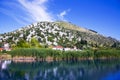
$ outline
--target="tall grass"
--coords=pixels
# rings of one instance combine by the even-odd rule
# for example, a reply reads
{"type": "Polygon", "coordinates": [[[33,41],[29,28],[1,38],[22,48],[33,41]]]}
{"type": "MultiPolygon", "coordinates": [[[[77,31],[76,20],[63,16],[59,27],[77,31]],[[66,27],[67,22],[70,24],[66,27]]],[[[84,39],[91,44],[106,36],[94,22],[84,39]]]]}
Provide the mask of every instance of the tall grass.
{"type": "Polygon", "coordinates": [[[107,58],[120,58],[120,50],[99,50],[95,51],[91,50],[75,51],[62,51],[49,49],[41,48],[43,49],[39,48],[18,48],[20,49],[16,49],[9,52],[9,55],[10,53],[12,57],[19,56],[17,57],[21,56],[30,57],[35,57],[37,59],[41,58],[46,59],[46,57],[51,57],[56,60],[56,59],[60,60],[59,59],[67,60],[71,60],[86,59],[91,59],[104,58],[102,57],[107,58]]]}
{"type": "Polygon", "coordinates": [[[110,58],[120,58],[120,50],[112,49],[108,50],[99,50],[94,53],[95,58],[103,58],[101,57],[110,58]]]}
{"type": "Polygon", "coordinates": [[[13,50],[8,53],[11,54],[12,57],[19,56],[17,57],[21,56],[30,57],[42,58],[46,58],[47,56],[56,57],[60,57],[60,55],[61,51],[58,51],[50,49],[46,49],[42,48],[44,49],[34,48],[20,48],[13,50]]]}

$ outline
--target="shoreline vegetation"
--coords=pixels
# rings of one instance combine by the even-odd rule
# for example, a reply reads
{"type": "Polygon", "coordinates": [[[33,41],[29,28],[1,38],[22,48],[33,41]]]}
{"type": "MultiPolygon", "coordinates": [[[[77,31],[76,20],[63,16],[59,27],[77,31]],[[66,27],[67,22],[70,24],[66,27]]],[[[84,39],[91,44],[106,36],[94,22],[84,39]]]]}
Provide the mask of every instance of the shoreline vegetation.
{"type": "Polygon", "coordinates": [[[4,54],[0,54],[0,60],[12,60],[16,62],[28,62],[41,61],[45,61],[49,62],[53,61],[57,61],[66,60],[64,61],[71,60],[75,60],[73,61],[77,60],[75,61],[80,60],[88,60],[103,59],[120,59],[120,50],[114,49],[98,50],[90,50],[74,51],[66,51],[54,50],[47,48],[49,49],[43,48],[17,48],[19,49],[15,49],[4,54]]]}

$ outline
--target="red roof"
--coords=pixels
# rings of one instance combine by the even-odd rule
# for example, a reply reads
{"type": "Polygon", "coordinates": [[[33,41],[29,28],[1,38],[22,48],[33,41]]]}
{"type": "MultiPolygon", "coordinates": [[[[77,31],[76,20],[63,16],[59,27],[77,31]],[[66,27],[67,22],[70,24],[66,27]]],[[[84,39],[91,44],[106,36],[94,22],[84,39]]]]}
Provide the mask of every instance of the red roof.
{"type": "Polygon", "coordinates": [[[0,48],[0,51],[4,49],[2,48],[0,48]]]}
{"type": "Polygon", "coordinates": [[[64,48],[61,46],[56,46],[53,48],[64,48]]]}

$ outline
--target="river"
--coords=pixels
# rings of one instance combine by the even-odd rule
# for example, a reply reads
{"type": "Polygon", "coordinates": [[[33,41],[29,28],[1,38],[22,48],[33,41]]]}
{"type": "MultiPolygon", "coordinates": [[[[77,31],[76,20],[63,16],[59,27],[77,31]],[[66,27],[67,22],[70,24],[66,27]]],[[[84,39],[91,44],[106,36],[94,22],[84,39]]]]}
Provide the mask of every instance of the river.
{"type": "Polygon", "coordinates": [[[45,62],[28,62],[30,63],[22,62],[4,61],[0,61],[0,80],[120,80],[120,60],[95,60],[91,61],[85,60],[83,61],[63,61],[45,62]]]}

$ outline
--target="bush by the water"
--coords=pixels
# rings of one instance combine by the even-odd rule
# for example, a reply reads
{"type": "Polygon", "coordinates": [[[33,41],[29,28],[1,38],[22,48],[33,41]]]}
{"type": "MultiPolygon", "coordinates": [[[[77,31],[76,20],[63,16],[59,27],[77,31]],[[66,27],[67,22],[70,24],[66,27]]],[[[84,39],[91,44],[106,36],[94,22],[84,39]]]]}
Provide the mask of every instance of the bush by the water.
{"type": "Polygon", "coordinates": [[[45,59],[47,57],[52,57],[53,59],[57,59],[70,60],[75,59],[73,60],[78,59],[91,59],[104,58],[102,57],[109,58],[120,58],[120,50],[89,50],[75,51],[62,51],[49,49],[43,48],[20,48],[13,50],[8,53],[12,55],[12,57],[19,56],[17,57],[21,56],[30,57],[34,57],[38,59],[41,58],[45,59]]]}

